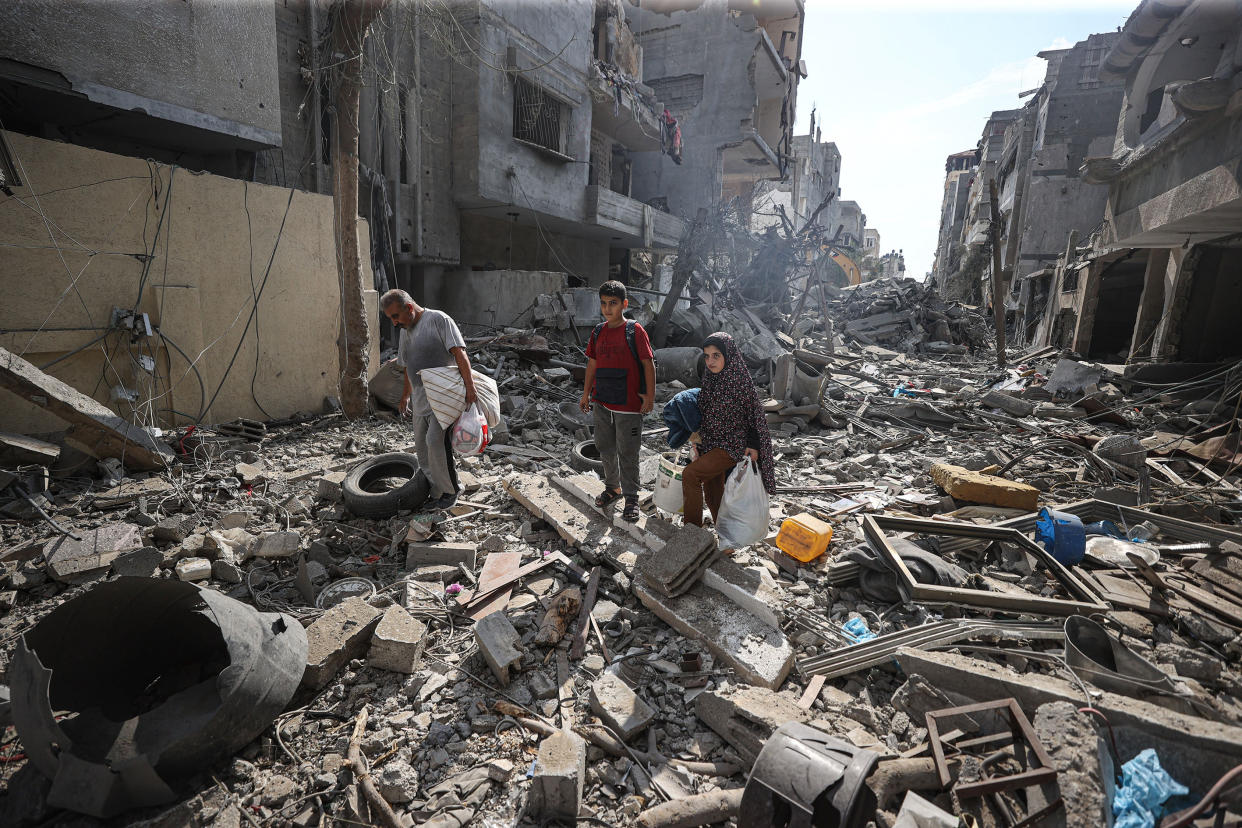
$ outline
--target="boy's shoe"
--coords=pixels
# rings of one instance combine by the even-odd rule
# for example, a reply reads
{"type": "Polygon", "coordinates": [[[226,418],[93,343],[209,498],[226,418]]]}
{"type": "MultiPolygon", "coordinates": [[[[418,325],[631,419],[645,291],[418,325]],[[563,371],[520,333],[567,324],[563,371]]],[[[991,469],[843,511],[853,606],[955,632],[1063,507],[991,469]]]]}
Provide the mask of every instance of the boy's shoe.
{"type": "Polygon", "coordinates": [[[624,507],[621,517],[627,522],[634,523],[638,521],[640,515],[639,513],[638,498],[635,496],[626,496],[624,507]]]}
{"type": "Polygon", "coordinates": [[[434,502],[433,507],[442,510],[446,510],[456,505],[458,498],[458,494],[455,492],[444,494],[434,502]]]}

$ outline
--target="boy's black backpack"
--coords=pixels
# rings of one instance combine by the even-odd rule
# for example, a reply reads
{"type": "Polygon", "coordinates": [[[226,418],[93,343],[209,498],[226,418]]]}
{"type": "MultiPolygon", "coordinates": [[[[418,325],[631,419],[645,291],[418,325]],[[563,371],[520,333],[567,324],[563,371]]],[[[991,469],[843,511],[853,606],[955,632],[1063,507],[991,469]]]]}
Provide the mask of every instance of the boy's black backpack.
{"type": "MultiPolygon", "coordinates": [[[[638,367],[639,385],[639,394],[647,393],[645,373],[636,348],[635,332],[636,322],[632,320],[626,320],[625,327],[625,338],[631,353],[638,367]]],[[[601,323],[596,326],[591,335],[589,342],[595,341],[606,323],[601,323]]]]}

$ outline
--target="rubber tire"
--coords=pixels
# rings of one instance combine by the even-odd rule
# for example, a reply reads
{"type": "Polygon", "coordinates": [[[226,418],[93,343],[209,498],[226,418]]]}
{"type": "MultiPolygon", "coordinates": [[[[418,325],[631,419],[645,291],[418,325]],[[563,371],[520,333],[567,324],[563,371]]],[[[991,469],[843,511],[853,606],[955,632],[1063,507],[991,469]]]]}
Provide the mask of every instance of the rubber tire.
{"type": "Polygon", "coordinates": [[[593,472],[603,475],[603,462],[599,459],[599,452],[592,440],[578,442],[574,447],[569,459],[570,466],[577,471],[586,472],[593,472]]]}
{"type": "Polygon", "coordinates": [[[416,456],[408,453],[394,452],[369,458],[351,469],[342,484],[342,501],[354,516],[368,518],[388,518],[400,511],[412,511],[425,503],[430,493],[430,483],[420,467],[416,456]],[[383,492],[371,492],[366,489],[367,485],[379,477],[409,476],[407,482],[398,488],[383,492]]]}

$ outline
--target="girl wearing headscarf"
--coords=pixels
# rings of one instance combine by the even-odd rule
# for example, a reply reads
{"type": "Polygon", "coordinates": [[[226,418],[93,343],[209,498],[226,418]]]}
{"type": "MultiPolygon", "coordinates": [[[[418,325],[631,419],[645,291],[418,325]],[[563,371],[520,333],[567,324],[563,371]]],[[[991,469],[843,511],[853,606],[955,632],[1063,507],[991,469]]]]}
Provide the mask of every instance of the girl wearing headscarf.
{"type": "Polygon", "coordinates": [[[758,463],[765,490],[771,495],[775,492],[774,462],[769,429],[751,377],[736,343],[728,333],[718,332],[708,337],[702,345],[707,367],[698,398],[701,414],[699,455],[683,472],[683,515],[686,524],[702,525],[702,507],[705,499],[714,521],[718,514],[728,473],[745,457],[758,463]]]}

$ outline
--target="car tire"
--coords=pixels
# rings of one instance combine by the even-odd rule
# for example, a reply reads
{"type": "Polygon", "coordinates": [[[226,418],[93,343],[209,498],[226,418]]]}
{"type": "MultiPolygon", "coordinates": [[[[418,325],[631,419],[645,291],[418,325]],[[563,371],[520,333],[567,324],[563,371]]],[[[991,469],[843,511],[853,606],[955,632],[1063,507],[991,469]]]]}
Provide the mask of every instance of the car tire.
{"type": "Polygon", "coordinates": [[[400,511],[415,510],[428,499],[430,492],[430,483],[420,467],[416,456],[408,453],[394,452],[369,458],[351,469],[342,484],[342,500],[351,513],[358,517],[371,518],[388,518],[400,511]],[[375,483],[383,478],[407,478],[405,483],[397,487],[378,491],[373,490],[375,483]]]}
{"type": "Polygon", "coordinates": [[[599,452],[593,440],[578,442],[574,447],[569,459],[570,466],[578,471],[587,472],[603,473],[603,463],[600,457],[599,452]]]}

